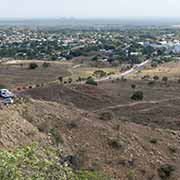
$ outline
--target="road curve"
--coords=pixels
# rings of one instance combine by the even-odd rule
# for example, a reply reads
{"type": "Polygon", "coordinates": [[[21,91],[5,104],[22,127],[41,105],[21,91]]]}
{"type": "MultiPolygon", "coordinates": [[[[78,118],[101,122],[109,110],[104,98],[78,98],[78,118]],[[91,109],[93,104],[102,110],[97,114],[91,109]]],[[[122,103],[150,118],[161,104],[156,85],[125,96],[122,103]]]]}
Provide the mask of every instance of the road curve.
{"type": "Polygon", "coordinates": [[[115,79],[124,77],[135,72],[136,72],[142,68],[147,64],[151,62],[151,60],[149,59],[141,63],[136,65],[129,70],[126,71],[122,73],[115,75],[108,76],[100,79],[96,79],[97,82],[105,81],[110,79],[113,80],[115,79]]]}

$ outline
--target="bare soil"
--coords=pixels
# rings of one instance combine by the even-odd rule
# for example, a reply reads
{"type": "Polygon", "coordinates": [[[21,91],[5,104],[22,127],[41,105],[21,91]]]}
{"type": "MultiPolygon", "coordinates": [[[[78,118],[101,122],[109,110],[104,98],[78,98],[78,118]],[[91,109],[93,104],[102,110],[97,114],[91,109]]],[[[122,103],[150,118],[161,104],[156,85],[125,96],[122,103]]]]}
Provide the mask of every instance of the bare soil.
{"type": "Polygon", "coordinates": [[[38,65],[39,67],[35,69],[29,69],[29,64],[32,62],[30,61],[29,63],[27,62],[23,64],[22,63],[16,64],[9,64],[1,65],[0,68],[0,84],[4,85],[8,88],[12,89],[14,88],[37,84],[45,83],[57,80],[59,78],[58,77],[62,76],[63,77],[69,75],[68,68],[69,67],[67,64],[57,63],[50,63],[50,67],[46,68],[43,68],[42,65],[44,63],[35,61],[38,65]]]}
{"type": "Polygon", "coordinates": [[[152,127],[163,128],[168,128],[176,130],[180,130],[180,84],[174,82],[170,82],[166,84],[160,82],[156,82],[153,86],[149,86],[147,81],[133,81],[129,80],[125,82],[121,81],[107,82],[102,82],[98,84],[98,87],[94,86],[86,85],[69,85],[65,86],[56,84],[46,87],[28,90],[22,94],[31,97],[35,99],[40,99],[48,101],[61,102],[68,104],[70,104],[82,109],[100,114],[103,112],[111,112],[117,120],[133,122],[144,125],[152,127]],[[144,95],[143,101],[137,102],[130,99],[131,95],[138,90],[142,91],[144,95]],[[136,84],[136,89],[132,89],[131,86],[132,84],[136,84]]]}
{"type": "Polygon", "coordinates": [[[12,148],[25,145],[37,141],[43,145],[52,144],[50,133],[51,129],[57,128],[64,142],[63,146],[66,154],[72,154],[80,157],[83,167],[89,169],[100,170],[112,175],[116,180],[128,180],[131,176],[135,179],[150,180],[148,179],[160,180],[158,170],[160,166],[167,163],[175,167],[175,172],[172,173],[171,178],[173,180],[178,180],[180,177],[180,158],[178,155],[180,152],[179,146],[180,138],[180,132],[178,131],[158,129],[154,129],[133,123],[118,121],[114,119],[104,121],[98,117],[96,113],[92,113],[78,109],[73,106],[69,106],[62,103],[33,100],[29,99],[28,101],[16,104],[0,111],[1,127],[1,135],[0,140],[1,148],[12,148]],[[171,152],[170,147],[174,147],[175,151],[171,152]],[[157,141],[152,141],[153,138],[157,141]]]}

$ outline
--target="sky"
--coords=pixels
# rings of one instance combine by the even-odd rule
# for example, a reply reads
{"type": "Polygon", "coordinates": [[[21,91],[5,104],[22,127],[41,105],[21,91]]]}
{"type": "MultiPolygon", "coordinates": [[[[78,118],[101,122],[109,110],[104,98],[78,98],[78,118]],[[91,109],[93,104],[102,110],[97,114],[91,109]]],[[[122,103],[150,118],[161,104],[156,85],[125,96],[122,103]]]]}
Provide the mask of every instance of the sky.
{"type": "Polygon", "coordinates": [[[62,17],[69,18],[113,18],[140,17],[142,18],[147,17],[180,17],[180,0],[0,0],[0,18],[58,18],[62,17]]]}

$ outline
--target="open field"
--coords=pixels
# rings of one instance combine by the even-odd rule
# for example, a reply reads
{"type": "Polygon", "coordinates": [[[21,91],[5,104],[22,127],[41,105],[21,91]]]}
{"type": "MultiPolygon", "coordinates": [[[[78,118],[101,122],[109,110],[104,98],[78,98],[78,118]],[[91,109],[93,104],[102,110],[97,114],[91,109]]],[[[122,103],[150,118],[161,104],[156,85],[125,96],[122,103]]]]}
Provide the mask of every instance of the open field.
{"type": "Polygon", "coordinates": [[[38,84],[54,81],[58,79],[58,77],[62,76],[62,77],[70,75],[69,74],[68,69],[71,65],[71,63],[65,62],[49,62],[50,66],[47,68],[42,67],[43,62],[40,61],[17,61],[17,63],[13,63],[1,64],[0,67],[0,84],[2,84],[9,88],[21,87],[29,85],[38,84]],[[29,65],[31,62],[35,62],[37,63],[39,67],[35,69],[29,69],[29,65]]]}
{"type": "Polygon", "coordinates": [[[53,61],[49,61],[47,62],[51,65],[49,67],[45,68],[43,66],[44,61],[39,61],[35,60],[33,61],[25,60],[15,60],[11,61],[8,61],[4,63],[0,64],[0,85],[4,85],[8,88],[12,89],[16,89],[19,87],[21,88],[25,86],[32,86],[34,85],[51,83],[57,81],[59,77],[63,77],[64,81],[68,81],[69,78],[72,78],[73,82],[77,82],[76,81],[79,77],[84,78],[88,78],[88,77],[93,75],[94,72],[98,70],[102,70],[108,74],[109,73],[113,73],[118,74],[119,72],[120,67],[101,67],[103,68],[90,67],[90,65],[86,64],[79,64],[73,60],[74,61],[63,61],[59,62],[53,61]],[[34,63],[38,64],[38,68],[34,69],[29,69],[29,65],[30,63],[34,63]]]}
{"type": "Polygon", "coordinates": [[[178,60],[177,62],[173,62],[165,63],[161,65],[160,65],[156,68],[152,68],[141,70],[143,71],[138,72],[135,74],[129,76],[129,78],[136,79],[140,79],[144,76],[150,75],[149,76],[152,78],[156,75],[160,77],[161,79],[163,76],[167,76],[167,77],[172,80],[176,80],[180,79],[180,63],[178,60]]]}
{"type": "Polygon", "coordinates": [[[102,82],[98,84],[98,87],[83,85],[72,85],[64,86],[56,84],[46,87],[29,90],[23,93],[26,95],[29,95],[33,98],[38,99],[42,99],[48,101],[62,102],[72,104],[79,108],[93,112],[101,113],[106,111],[112,113],[116,119],[142,124],[148,126],[162,128],[180,129],[179,113],[180,111],[180,84],[176,82],[170,82],[166,84],[157,81],[154,85],[148,85],[148,81],[144,80],[140,81],[136,81],[128,80],[126,82],[118,80],[120,81],[108,82],[102,82]],[[136,90],[140,90],[144,93],[144,97],[143,101],[138,102],[131,100],[131,96],[136,90]],[[136,85],[136,89],[132,89],[131,87],[132,83],[136,85]]]}
{"type": "Polygon", "coordinates": [[[80,66],[82,67],[72,68],[71,67],[70,73],[71,71],[71,75],[68,78],[70,77],[71,78],[74,80],[76,80],[80,77],[82,77],[86,78],[93,75],[94,72],[98,70],[101,70],[107,73],[113,73],[118,74],[119,72],[119,67],[106,67],[102,68],[90,67],[86,67],[80,66]]]}

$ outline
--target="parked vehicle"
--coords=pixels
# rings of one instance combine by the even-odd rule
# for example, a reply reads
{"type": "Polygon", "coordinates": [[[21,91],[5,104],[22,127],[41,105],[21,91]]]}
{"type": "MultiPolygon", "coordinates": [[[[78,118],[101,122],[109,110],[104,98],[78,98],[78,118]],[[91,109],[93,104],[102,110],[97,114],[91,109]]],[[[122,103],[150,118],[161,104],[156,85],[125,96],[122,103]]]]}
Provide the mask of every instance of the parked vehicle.
{"type": "Polygon", "coordinates": [[[14,94],[7,89],[0,89],[0,97],[5,98],[13,98],[14,96],[14,94]]]}
{"type": "Polygon", "coordinates": [[[3,101],[4,105],[7,105],[15,103],[14,102],[13,98],[5,98],[3,101]]]}

